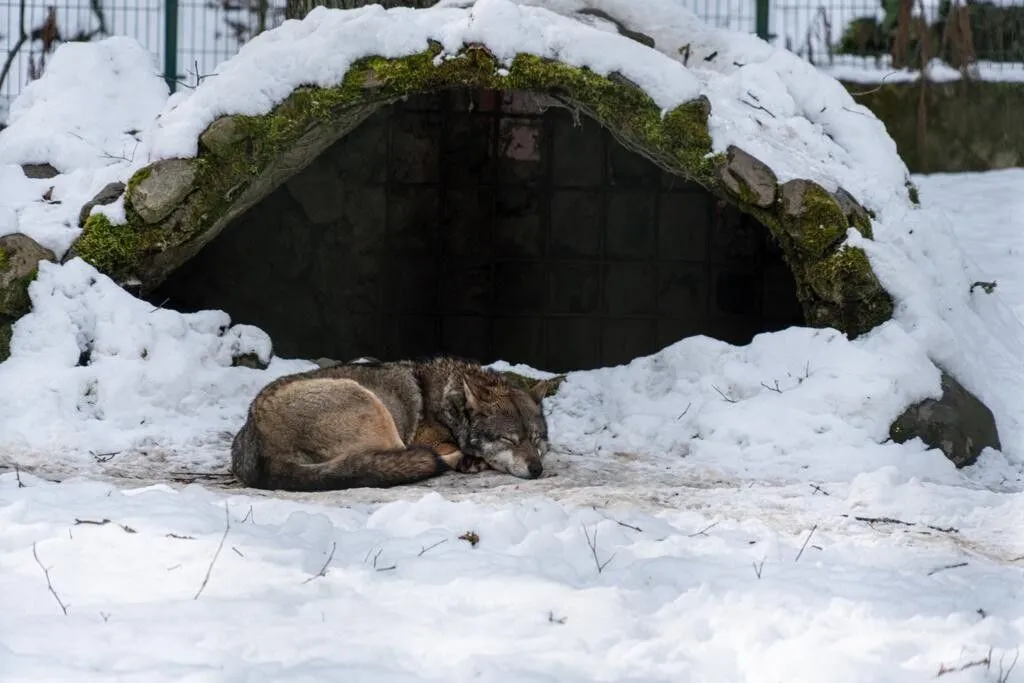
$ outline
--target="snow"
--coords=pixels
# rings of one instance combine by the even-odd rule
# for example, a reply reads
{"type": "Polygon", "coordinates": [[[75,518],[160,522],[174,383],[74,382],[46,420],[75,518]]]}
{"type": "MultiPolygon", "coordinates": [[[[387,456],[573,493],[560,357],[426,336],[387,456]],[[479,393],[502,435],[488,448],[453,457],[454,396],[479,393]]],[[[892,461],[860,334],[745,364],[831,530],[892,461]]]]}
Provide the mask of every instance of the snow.
{"type": "MultiPolygon", "coordinates": [[[[903,183],[907,173],[882,125],[827,76],[754,38],[708,28],[673,2],[555,1],[478,0],[470,9],[452,0],[431,11],[321,11],[260,36],[194,91],[169,97],[137,45],[120,38],[58,51],[0,139],[0,234],[21,230],[63,255],[77,233],[77,209],[99,189],[160,155],[194,153],[195,134],[221,112],[264,112],[297,82],[334,83],[358,55],[418,53],[430,37],[455,52],[464,40],[483,40],[502,58],[519,47],[628,76],[666,109],[701,92],[712,100],[715,149],[737,141],[777,171],[843,186],[876,212],[874,242],[850,233],[848,243],[863,246],[897,306],[893,320],[853,341],[832,330],[797,328],[760,336],[742,348],[697,336],[620,367],[571,373],[546,406],[553,446],[543,479],[527,482],[495,473],[441,477],[417,486],[305,494],[237,490],[225,483],[228,445],[256,391],[277,376],[312,367],[311,361],[272,357],[271,339],[218,310],[185,315],[140,301],[80,260],[43,265],[30,290],[34,310],[15,324],[10,358],[0,366],[0,588],[9,618],[0,622],[0,666],[4,680],[258,680],[803,681],[899,681],[932,679],[942,670],[947,681],[998,681],[1024,639],[1022,575],[1024,504],[1024,328],[1024,285],[1019,272],[1021,171],[919,178],[923,207],[910,206],[903,183]],[[908,405],[939,393],[939,364],[993,408],[1004,447],[961,470],[917,440],[900,445],[887,440],[888,426],[908,405]],[[601,9],[657,39],[656,52],[608,34],[608,25],[565,16],[586,7],[601,9]],[[26,180],[16,164],[47,161],[63,172],[51,180],[26,180]],[[232,358],[249,352],[271,362],[266,371],[232,366],[232,358]],[[991,295],[969,285],[978,280],[1000,283],[991,295]],[[990,666],[968,666],[991,651],[990,666]],[[478,533],[476,547],[458,537],[478,533]],[[691,44],[688,65],[678,48],[691,44]]],[[[498,364],[525,374],[551,376],[513,363],[498,364]]],[[[1024,682],[1024,663],[1003,680],[1024,682]]]]}

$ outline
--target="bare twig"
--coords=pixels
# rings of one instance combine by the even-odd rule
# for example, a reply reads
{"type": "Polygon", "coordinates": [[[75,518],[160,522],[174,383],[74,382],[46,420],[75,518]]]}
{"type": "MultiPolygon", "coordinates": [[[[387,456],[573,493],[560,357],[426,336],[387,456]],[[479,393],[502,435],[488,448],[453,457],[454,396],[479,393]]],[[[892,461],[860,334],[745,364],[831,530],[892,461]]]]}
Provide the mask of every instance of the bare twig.
{"type": "Polygon", "coordinates": [[[254,506],[250,505],[246,515],[242,518],[241,523],[243,523],[250,519],[254,523],[253,507],[254,506]]]}
{"type": "Polygon", "coordinates": [[[100,611],[99,614],[105,623],[107,623],[108,622],[111,615],[107,612],[100,611]]]}
{"type": "Polygon", "coordinates": [[[707,536],[706,532],[718,525],[720,521],[716,521],[695,532],[688,535],[690,538],[698,536],[707,536]]]}
{"type": "Polygon", "coordinates": [[[95,459],[97,463],[105,463],[109,461],[114,457],[121,453],[123,451],[116,451],[97,453],[89,450],[90,455],[95,459]]]}
{"type": "Polygon", "coordinates": [[[965,562],[956,563],[937,567],[931,570],[926,574],[929,576],[931,576],[942,571],[968,566],[968,562],[964,561],[965,562]]]}
{"type": "Polygon", "coordinates": [[[972,668],[983,666],[987,669],[990,668],[992,660],[992,648],[990,647],[986,656],[980,659],[967,662],[959,666],[948,666],[941,663],[935,678],[937,678],[950,673],[959,672],[972,668]]]}
{"type": "Polygon", "coordinates": [[[16,475],[17,488],[25,488],[26,486],[22,481],[20,477],[20,468],[16,463],[14,466],[15,475],[16,475]]]}
{"type": "Polygon", "coordinates": [[[816,493],[820,493],[826,496],[830,496],[830,494],[820,486],[816,484],[809,484],[816,493]]]}
{"type": "Polygon", "coordinates": [[[194,540],[194,537],[186,535],[182,535],[178,534],[172,532],[165,534],[166,537],[174,539],[185,540],[194,540]]]}
{"type": "Polygon", "coordinates": [[[1000,656],[999,663],[999,670],[996,678],[997,683],[1008,683],[1010,675],[1014,669],[1018,661],[1020,653],[1019,647],[1016,647],[1013,659],[1010,663],[1009,666],[1004,669],[1004,660],[1005,652],[1000,656]]]}
{"type": "MultiPolygon", "coordinates": [[[[884,523],[905,526],[922,526],[929,529],[943,533],[959,533],[959,529],[952,527],[939,527],[931,525],[914,522],[910,522],[888,517],[870,517],[852,516],[853,519],[873,525],[877,523],[884,523]]],[[[843,514],[842,517],[850,517],[850,515],[843,514]]]]}
{"type": "Polygon", "coordinates": [[[549,611],[548,618],[549,623],[560,624],[558,625],[563,625],[567,622],[567,617],[555,617],[553,611],[549,611]]]}
{"type": "MultiPolygon", "coordinates": [[[[740,102],[754,109],[763,111],[773,118],[777,118],[775,114],[760,104],[756,104],[743,99],[741,99],[740,102]]],[[[747,94],[750,95],[750,93],[747,94]]]]}
{"type": "Polygon", "coordinates": [[[429,546],[423,547],[421,549],[417,555],[417,557],[421,557],[427,552],[445,543],[449,539],[442,539],[437,542],[429,546]]]}
{"type": "Polygon", "coordinates": [[[232,550],[239,556],[244,558],[244,554],[235,546],[232,546],[232,550]]]}
{"type": "Polygon", "coordinates": [[[381,546],[377,551],[373,558],[373,566],[374,570],[379,572],[388,571],[396,569],[396,565],[393,564],[389,566],[383,567],[377,567],[378,559],[382,553],[383,549],[381,546]]]}
{"type": "Polygon", "coordinates": [[[49,590],[60,607],[64,615],[68,615],[68,608],[55,590],[52,584],[49,573],[49,569],[43,565],[38,555],[36,543],[33,541],[32,548],[32,553],[36,562],[43,572],[49,590]]]}
{"type": "Polygon", "coordinates": [[[334,556],[336,549],[336,541],[334,541],[328,556],[326,560],[318,572],[304,580],[303,584],[307,583],[319,577],[325,577],[329,566],[334,556]]]}
{"type": "Polygon", "coordinates": [[[712,388],[726,401],[730,403],[737,403],[737,400],[730,397],[720,390],[716,385],[712,385],[712,388]]]}
{"type": "Polygon", "coordinates": [[[682,417],[686,415],[692,406],[692,402],[690,402],[686,407],[683,412],[678,415],[676,419],[676,421],[680,420],[682,417]]]}
{"type": "Polygon", "coordinates": [[[760,562],[761,563],[753,562],[752,563],[757,579],[760,579],[762,576],[763,565],[764,565],[766,559],[764,556],[760,562]]]}
{"type": "Polygon", "coordinates": [[[760,383],[762,387],[780,394],[784,393],[779,386],[778,380],[774,380],[774,386],[771,386],[763,382],[760,383]]]}
{"type": "Polygon", "coordinates": [[[618,520],[614,520],[617,525],[642,533],[642,529],[638,527],[618,520]]]}
{"type": "Polygon", "coordinates": [[[593,536],[588,532],[586,526],[581,525],[594,560],[595,565],[599,574],[601,574],[606,566],[610,563],[615,556],[615,552],[602,562],[599,560],[597,548],[597,536],[598,530],[595,525],[593,536]]]}
{"type": "Polygon", "coordinates": [[[215,552],[212,557],[202,582],[200,586],[192,599],[197,600],[205,588],[211,575],[213,567],[222,549],[230,528],[230,523],[229,508],[227,503],[225,503],[225,528],[215,552]]]}
{"type": "Polygon", "coordinates": [[[795,563],[798,562],[804,551],[810,539],[813,535],[817,527],[816,523],[811,529],[806,538],[800,550],[794,560],[795,563]]]}

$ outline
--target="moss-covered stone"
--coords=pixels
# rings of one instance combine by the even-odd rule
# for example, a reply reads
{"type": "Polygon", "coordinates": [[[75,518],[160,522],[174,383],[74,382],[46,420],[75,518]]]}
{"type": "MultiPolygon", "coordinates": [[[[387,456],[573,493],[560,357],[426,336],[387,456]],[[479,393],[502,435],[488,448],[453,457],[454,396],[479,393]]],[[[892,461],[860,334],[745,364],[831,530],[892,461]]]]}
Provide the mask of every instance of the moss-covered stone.
{"type": "Polygon", "coordinates": [[[10,355],[10,345],[13,334],[13,323],[9,322],[0,322],[0,362],[5,361],[10,355]]]}
{"type": "Polygon", "coordinates": [[[811,264],[806,270],[806,282],[815,294],[815,305],[807,311],[810,324],[835,326],[852,334],[859,334],[867,331],[891,318],[894,304],[888,294],[879,287],[867,256],[863,250],[856,247],[844,246],[825,258],[811,264]]]}
{"type": "Polygon", "coordinates": [[[138,231],[132,224],[120,225],[113,225],[104,214],[91,214],[86,221],[82,235],[74,244],[73,251],[69,256],[79,256],[93,265],[98,269],[116,279],[123,281],[129,277],[134,259],[138,258],[142,241],[138,231]]]}
{"type": "Polygon", "coordinates": [[[9,344],[13,322],[31,310],[31,301],[28,291],[29,286],[38,274],[38,263],[43,260],[54,260],[55,256],[52,251],[43,247],[24,234],[15,233],[0,237],[0,361],[5,360],[9,354],[9,344]]]}

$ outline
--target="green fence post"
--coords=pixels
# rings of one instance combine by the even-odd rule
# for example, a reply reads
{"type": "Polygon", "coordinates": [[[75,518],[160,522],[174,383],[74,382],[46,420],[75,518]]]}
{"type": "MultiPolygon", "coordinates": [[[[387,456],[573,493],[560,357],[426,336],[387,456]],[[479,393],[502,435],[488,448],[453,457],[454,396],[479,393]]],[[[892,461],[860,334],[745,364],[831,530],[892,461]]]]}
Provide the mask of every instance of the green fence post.
{"type": "Polygon", "coordinates": [[[165,49],[164,60],[164,77],[172,93],[176,91],[177,73],[178,33],[178,11],[179,7],[178,0],[165,0],[165,8],[164,45],[165,49]]]}
{"type": "Polygon", "coordinates": [[[764,40],[769,40],[769,0],[756,0],[756,6],[755,29],[757,36],[764,40]]]}

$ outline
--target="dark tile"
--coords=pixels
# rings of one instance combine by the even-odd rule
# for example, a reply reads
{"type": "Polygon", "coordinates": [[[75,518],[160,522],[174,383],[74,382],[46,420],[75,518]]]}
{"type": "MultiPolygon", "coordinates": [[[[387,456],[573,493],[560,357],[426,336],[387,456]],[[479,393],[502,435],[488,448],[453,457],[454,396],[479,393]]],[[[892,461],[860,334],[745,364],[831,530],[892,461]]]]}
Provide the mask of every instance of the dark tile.
{"type": "Polygon", "coordinates": [[[748,270],[726,269],[716,269],[713,274],[714,291],[712,315],[736,315],[752,317],[758,317],[760,312],[761,282],[756,273],[748,270]]]}
{"type": "Polygon", "coordinates": [[[658,231],[658,255],[661,260],[680,260],[703,262],[708,256],[708,243],[711,226],[710,202],[714,200],[708,193],[672,192],[661,195],[658,231]]]}
{"type": "Polygon", "coordinates": [[[599,348],[600,330],[600,320],[596,318],[548,318],[547,323],[546,345],[547,349],[546,358],[543,369],[554,372],[564,372],[573,370],[592,369],[600,366],[599,348]]]}
{"type": "Polygon", "coordinates": [[[492,296],[490,267],[463,269],[448,261],[439,282],[441,297],[441,311],[445,314],[465,314],[469,313],[484,314],[488,312],[491,306],[492,296]]]}
{"type": "Polygon", "coordinates": [[[578,123],[573,120],[571,114],[560,111],[553,116],[552,180],[554,187],[598,187],[603,181],[605,140],[600,126],[588,117],[581,117],[578,123]]]}
{"type": "Polygon", "coordinates": [[[441,320],[441,350],[445,353],[477,360],[486,352],[490,345],[490,338],[491,318],[483,316],[464,316],[446,315],[441,320]]]}
{"type": "Polygon", "coordinates": [[[488,187],[450,189],[446,194],[444,216],[440,228],[445,258],[454,260],[460,268],[482,267],[490,263],[495,204],[495,189],[488,187]]]}
{"type": "Polygon", "coordinates": [[[678,317],[700,319],[706,317],[709,304],[708,298],[707,271],[703,266],[696,266],[685,263],[661,263],[658,267],[658,312],[663,315],[678,317]]]}
{"type": "Polygon", "coordinates": [[[609,185],[624,187],[635,187],[653,190],[658,188],[661,169],[652,162],[621,145],[617,141],[611,140],[608,151],[609,185]]]}
{"type": "Polygon", "coordinates": [[[551,265],[549,272],[550,287],[549,298],[549,311],[558,314],[599,314],[601,305],[600,288],[601,264],[592,263],[560,263],[551,265]]]}
{"type": "Polygon", "coordinates": [[[499,182],[514,185],[531,184],[540,184],[546,177],[546,160],[544,152],[544,130],[543,120],[502,118],[499,123],[499,140],[498,144],[499,182]]]}
{"type": "Polygon", "coordinates": [[[328,158],[340,185],[378,184],[385,182],[387,175],[388,149],[388,130],[391,113],[385,107],[372,115],[355,129],[329,148],[323,155],[328,158]]]}
{"type": "Polygon", "coordinates": [[[497,189],[494,252],[496,258],[540,258],[544,256],[545,241],[543,231],[542,207],[547,207],[538,188],[530,187],[502,186],[497,189]]]}
{"type": "Polygon", "coordinates": [[[442,129],[440,113],[428,112],[395,112],[392,122],[391,163],[392,181],[400,183],[429,183],[438,181],[439,161],[439,151],[442,129]]]}
{"type": "Polygon", "coordinates": [[[627,363],[636,358],[648,355],[658,350],[657,335],[657,321],[653,319],[647,320],[608,320],[604,321],[602,332],[602,349],[601,360],[603,365],[618,365],[627,363]]]}
{"type": "Polygon", "coordinates": [[[547,281],[544,263],[505,262],[495,264],[494,275],[494,297],[497,310],[513,313],[540,313],[545,308],[547,288],[547,281]]]}
{"type": "Polygon", "coordinates": [[[605,275],[605,311],[608,316],[650,314],[655,313],[655,268],[647,263],[613,263],[606,266],[605,275]]]}
{"type": "Polygon", "coordinates": [[[606,254],[608,259],[627,258],[652,258],[655,252],[656,227],[656,195],[654,191],[628,190],[611,192],[608,197],[608,209],[606,254]]]}
{"type": "Polygon", "coordinates": [[[525,363],[535,367],[542,367],[544,362],[543,321],[539,318],[504,317],[499,316],[492,318],[493,330],[492,334],[493,344],[490,358],[483,359],[485,363],[497,360],[503,360],[513,363],[525,363]]]}
{"type": "Polygon", "coordinates": [[[440,202],[437,189],[430,186],[400,186],[392,187],[387,203],[388,225],[387,243],[391,249],[409,252],[417,252],[425,256],[433,257],[437,249],[439,228],[440,202]]]}
{"type": "Polygon", "coordinates": [[[442,155],[447,181],[452,186],[476,185],[495,182],[495,122],[492,117],[468,114],[451,114],[447,122],[442,155]]]}
{"type": "Polygon", "coordinates": [[[558,190],[553,193],[551,204],[551,232],[549,253],[552,258],[599,258],[601,250],[603,198],[598,191],[558,190]]]}

